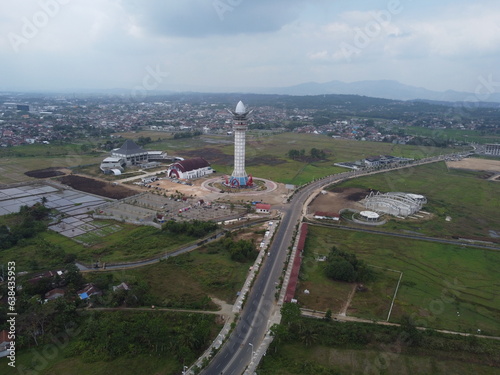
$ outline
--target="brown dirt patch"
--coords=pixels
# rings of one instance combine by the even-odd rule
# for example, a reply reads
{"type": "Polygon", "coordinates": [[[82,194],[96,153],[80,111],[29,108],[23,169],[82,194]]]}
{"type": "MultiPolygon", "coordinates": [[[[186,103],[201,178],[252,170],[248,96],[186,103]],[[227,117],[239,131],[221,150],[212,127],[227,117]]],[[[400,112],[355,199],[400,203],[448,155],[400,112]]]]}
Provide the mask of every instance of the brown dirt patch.
{"type": "Polygon", "coordinates": [[[310,203],[308,210],[309,214],[318,211],[334,213],[339,213],[340,210],[348,208],[355,209],[363,209],[363,206],[358,202],[371,192],[370,190],[357,188],[336,188],[325,194],[320,194],[310,203]]]}
{"type": "Polygon", "coordinates": [[[59,179],[60,182],[75,189],[89,193],[114,199],[121,199],[138,194],[137,192],[122,185],[114,185],[111,183],[76,175],[68,175],[59,179]]]}
{"type": "Polygon", "coordinates": [[[446,163],[449,168],[462,169],[473,170],[477,171],[500,172],[500,160],[494,160],[475,158],[468,158],[458,161],[447,161],[446,163]]]}
{"type": "Polygon", "coordinates": [[[187,158],[202,157],[208,161],[209,163],[214,164],[224,165],[232,163],[233,159],[234,159],[232,155],[227,155],[220,150],[216,148],[206,147],[201,149],[188,151],[183,151],[179,153],[184,157],[187,158]]]}
{"type": "Polygon", "coordinates": [[[63,172],[60,168],[45,168],[47,169],[43,169],[28,171],[24,173],[26,176],[36,178],[48,178],[65,175],[67,173],[63,172]]]}

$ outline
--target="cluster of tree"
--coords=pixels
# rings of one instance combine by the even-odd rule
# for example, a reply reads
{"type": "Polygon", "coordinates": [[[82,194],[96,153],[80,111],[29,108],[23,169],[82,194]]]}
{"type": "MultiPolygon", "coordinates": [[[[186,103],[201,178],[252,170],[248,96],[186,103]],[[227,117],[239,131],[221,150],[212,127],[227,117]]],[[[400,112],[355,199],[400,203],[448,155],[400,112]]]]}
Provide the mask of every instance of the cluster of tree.
{"type": "Polygon", "coordinates": [[[407,144],[412,145],[424,146],[435,147],[447,147],[453,143],[451,140],[447,139],[437,138],[433,138],[417,136],[408,141],[407,144]]]}
{"type": "Polygon", "coordinates": [[[193,237],[199,238],[203,237],[216,230],[218,226],[215,222],[195,220],[182,222],[178,221],[170,220],[163,226],[163,230],[175,234],[184,234],[193,237]]]}
{"type": "Polygon", "coordinates": [[[181,362],[189,363],[193,362],[209,342],[214,320],[212,316],[201,314],[181,314],[160,312],[132,313],[121,312],[105,313],[92,312],[82,319],[81,328],[81,334],[69,345],[67,353],[71,356],[82,356],[84,360],[90,361],[109,360],[122,356],[133,357],[141,354],[151,356],[169,357],[181,362]]]}
{"type": "Polygon", "coordinates": [[[137,144],[141,146],[143,146],[147,144],[152,142],[152,141],[151,137],[148,137],[140,136],[138,140],[137,139],[137,144]]]}
{"type": "Polygon", "coordinates": [[[246,262],[255,260],[258,254],[254,241],[245,240],[241,239],[235,242],[230,232],[225,237],[220,240],[207,245],[208,251],[210,253],[214,253],[225,252],[230,255],[231,260],[239,262],[246,262]]]}
{"type": "Polygon", "coordinates": [[[47,223],[44,221],[48,216],[51,210],[43,205],[43,203],[37,203],[30,207],[26,205],[20,207],[19,215],[11,221],[13,224],[9,226],[5,225],[0,225],[0,249],[7,249],[13,247],[21,240],[35,237],[39,233],[45,231],[47,228],[47,223]]]}
{"type": "Polygon", "coordinates": [[[219,241],[221,246],[223,250],[229,253],[231,260],[239,262],[246,262],[255,260],[258,254],[255,245],[253,241],[245,240],[241,239],[235,242],[231,237],[226,237],[219,241]]]}
{"type": "Polygon", "coordinates": [[[190,138],[202,135],[202,132],[200,131],[195,131],[191,132],[178,132],[174,134],[173,139],[190,138]]]}
{"type": "Polygon", "coordinates": [[[309,161],[322,160],[326,159],[326,155],[325,151],[314,148],[311,148],[311,149],[308,155],[306,153],[304,149],[299,150],[293,149],[289,150],[287,154],[289,158],[293,160],[304,161],[309,161]]]}
{"type": "Polygon", "coordinates": [[[374,271],[367,266],[363,261],[357,259],[356,255],[341,251],[334,246],[331,250],[327,258],[327,263],[325,269],[325,274],[330,278],[337,281],[354,282],[366,282],[374,280],[375,276],[374,271]]]}

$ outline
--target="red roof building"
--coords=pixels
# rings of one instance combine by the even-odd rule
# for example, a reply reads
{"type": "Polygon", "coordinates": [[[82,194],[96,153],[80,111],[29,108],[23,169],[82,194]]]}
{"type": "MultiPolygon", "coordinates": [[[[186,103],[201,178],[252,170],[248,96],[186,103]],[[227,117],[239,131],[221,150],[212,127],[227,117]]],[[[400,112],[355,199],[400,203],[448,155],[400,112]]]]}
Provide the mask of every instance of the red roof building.
{"type": "Polygon", "coordinates": [[[267,204],[259,203],[255,205],[256,212],[259,213],[269,213],[271,209],[271,205],[269,204],[267,204]]]}
{"type": "Polygon", "coordinates": [[[210,167],[210,163],[201,157],[197,157],[199,158],[188,159],[176,162],[170,166],[167,172],[167,176],[172,178],[185,179],[190,179],[202,177],[206,175],[214,172],[214,170],[210,167]]]}

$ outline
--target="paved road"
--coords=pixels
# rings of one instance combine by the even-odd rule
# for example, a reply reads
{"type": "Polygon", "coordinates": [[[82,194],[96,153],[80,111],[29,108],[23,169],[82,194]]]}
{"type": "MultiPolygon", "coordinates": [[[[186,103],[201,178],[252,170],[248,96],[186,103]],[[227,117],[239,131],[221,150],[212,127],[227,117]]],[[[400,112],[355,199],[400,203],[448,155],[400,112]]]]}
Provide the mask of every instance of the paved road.
{"type": "Polygon", "coordinates": [[[275,295],[286,257],[288,248],[292,243],[293,233],[301,216],[304,202],[318,188],[336,179],[336,176],[326,180],[318,181],[307,186],[296,193],[290,203],[283,206],[283,219],[275,234],[270,250],[270,255],[262,266],[253,287],[250,291],[239,322],[227,342],[213,359],[209,366],[201,373],[204,375],[238,375],[243,373],[251,359],[253,350],[257,349],[270,325],[272,314],[278,309],[275,295]]]}

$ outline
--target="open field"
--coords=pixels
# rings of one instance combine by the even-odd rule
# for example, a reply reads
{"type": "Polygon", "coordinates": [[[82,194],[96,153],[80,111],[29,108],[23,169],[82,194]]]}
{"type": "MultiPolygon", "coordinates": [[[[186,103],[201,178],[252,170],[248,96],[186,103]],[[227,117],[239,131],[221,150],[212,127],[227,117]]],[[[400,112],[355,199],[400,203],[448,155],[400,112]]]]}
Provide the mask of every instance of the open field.
{"type": "MultiPolygon", "coordinates": [[[[309,233],[306,245],[306,252],[326,255],[334,244],[340,249],[355,254],[368,264],[404,272],[390,321],[398,322],[404,314],[413,316],[417,325],[463,332],[476,332],[479,328],[484,334],[500,335],[500,275],[496,271],[500,262],[500,252],[411,240],[321,227],[309,226],[309,233]]],[[[364,292],[360,300],[355,294],[349,314],[356,315],[354,309],[364,307],[361,315],[375,319],[384,314],[392,296],[385,288],[378,294],[377,301],[370,299],[369,292],[364,292]],[[377,312],[383,306],[383,311],[377,312]],[[367,302],[372,304],[371,309],[367,302]]],[[[322,283],[318,286],[320,291],[327,295],[335,293],[338,288],[334,287],[327,290],[322,283]]],[[[311,263],[307,274],[322,273],[321,266],[315,267],[311,263]]],[[[310,285],[312,296],[316,293],[316,285],[310,285]]],[[[382,278],[385,287],[393,290],[387,282],[382,278]]],[[[380,287],[375,283],[368,289],[380,287]]],[[[323,277],[312,275],[311,279],[323,277]]],[[[316,309],[315,305],[306,307],[316,309]]],[[[299,302],[303,299],[300,295],[299,302]]]]}
{"type": "MultiPolygon", "coordinates": [[[[370,156],[387,154],[411,158],[418,158],[443,153],[444,149],[428,147],[424,148],[414,146],[396,145],[378,142],[361,142],[329,138],[325,136],[306,134],[283,133],[277,135],[252,138],[248,139],[246,147],[247,163],[247,172],[255,176],[272,179],[279,182],[299,185],[330,174],[344,171],[346,169],[334,166],[335,162],[359,160],[370,156]],[[328,160],[309,163],[290,160],[287,156],[288,151],[292,149],[305,149],[307,153],[312,148],[324,150],[327,155],[328,160]]],[[[216,162],[217,170],[223,173],[231,173],[231,169],[216,162]]],[[[220,148],[227,155],[233,155],[233,145],[228,145],[220,148]]]]}
{"type": "Polygon", "coordinates": [[[459,161],[450,161],[446,162],[448,168],[452,168],[470,170],[483,171],[500,172],[500,160],[493,160],[481,158],[467,158],[459,161]]]}
{"type": "MultiPolygon", "coordinates": [[[[209,254],[204,249],[168,259],[149,266],[129,270],[113,271],[113,276],[117,283],[124,282],[144,282],[148,284],[148,289],[155,301],[155,305],[159,307],[188,308],[200,309],[207,305],[208,298],[212,296],[232,304],[247,275],[249,267],[252,263],[240,263],[231,261],[228,254],[209,254]]],[[[213,302],[210,308],[215,308],[213,302]]]]}
{"type": "Polygon", "coordinates": [[[490,241],[498,241],[496,234],[500,227],[500,184],[481,178],[482,173],[452,169],[448,169],[445,163],[441,162],[353,179],[340,184],[332,185],[331,189],[346,188],[372,189],[384,192],[394,192],[398,191],[426,195],[428,202],[422,209],[435,215],[432,220],[422,221],[412,221],[411,219],[392,221],[378,229],[380,230],[407,231],[439,237],[462,237],[490,241]],[[447,216],[451,217],[451,221],[446,221],[447,216]]]}
{"type": "Polygon", "coordinates": [[[480,375],[493,375],[498,374],[499,368],[480,363],[475,355],[459,353],[454,354],[447,352],[430,351],[412,354],[403,354],[391,351],[392,346],[380,344],[378,348],[354,349],[342,349],[319,346],[307,348],[299,344],[288,344],[280,346],[280,354],[264,357],[264,362],[260,367],[259,375],[293,375],[316,374],[355,375],[377,374],[394,375],[467,375],[471,374],[480,375]]]}
{"type": "MultiPolygon", "coordinates": [[[[430,147],[408,146],[377,142],[362,142],[334,139],[320,135],[284,133],[276,135],[247,136],[246,155],[247,172],[254,176],[271,179],[275,181],[300,185],[316,178],[344,170],[333,165],[335,162],[356,160],[371,156],[385,154],[414,158],[418,158],[453,151],[449,149],[441,149],[430,147]],[[290,149],[305,149],[307,153],[312,147],[326,151],[328,160],[309,163],[295,161],[288,159],[287,154],[290,149]]],[[[85,142],[65,145],[29,145],[12,148],[1,152],[0,170],[2,174],[0,183],[10,183],[24,181],[30,179],[23,174],[28,171],[52,167],[73,167],[91,164],[99,164],[108,153],[83,153],[81,147],[85,142]]],[[[232,136],[205,136],[173,140],[169,134],[161,132],[141,132],[142,133],[119,134],[125,138],[137,139],[140,135],[162,140],[145,145],[145,149],[166,151],[170,155],[187,157],[204,156],[218,172],[228,174],[232,173],[234,149],[232,136]]]]}
{"type": "Polygon", "coordinates": [[[430,137],[433,139],[452,140],[455,142],[471,142],[483,144],[488,143],[496,143],[500,142],[500,137],[493,135],[482,135],[480,131],[471,130],[451,129],[432,129],[420,127],[404,127],[403,129],[407,135],[408,134],[419,136],[430,137]]]}

